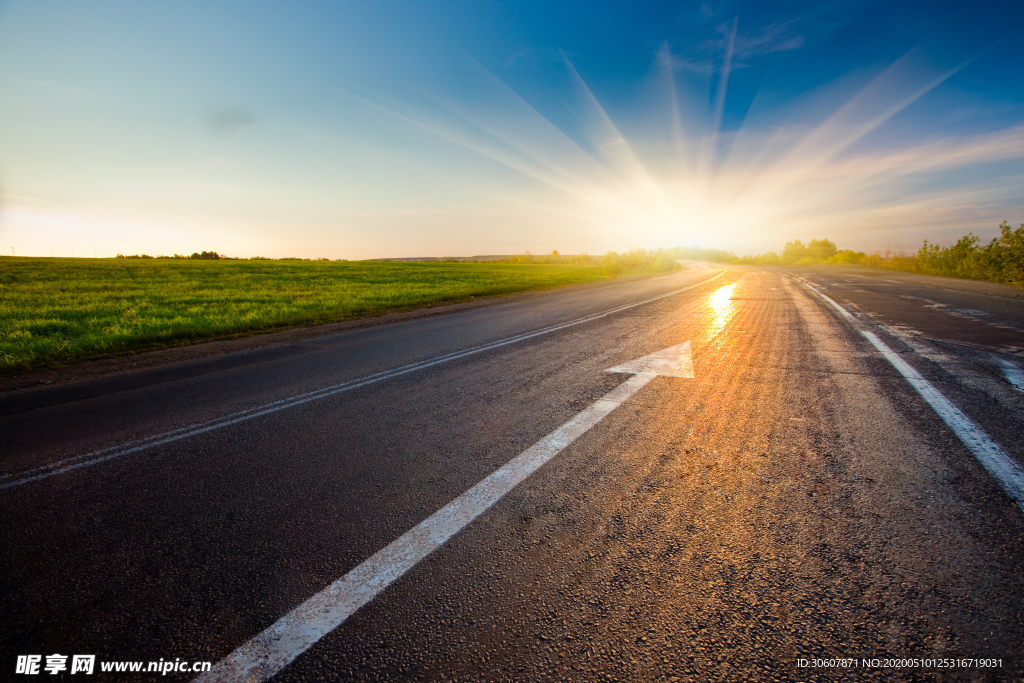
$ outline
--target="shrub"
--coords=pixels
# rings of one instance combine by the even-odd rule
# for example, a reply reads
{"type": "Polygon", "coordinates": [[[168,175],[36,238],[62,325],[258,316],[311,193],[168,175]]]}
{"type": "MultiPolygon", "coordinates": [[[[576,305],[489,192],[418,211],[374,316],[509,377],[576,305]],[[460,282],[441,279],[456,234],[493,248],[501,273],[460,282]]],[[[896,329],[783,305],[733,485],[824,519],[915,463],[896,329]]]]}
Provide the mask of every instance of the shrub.
{"type": "Polygon", "coordinates": [[[603,271],[608,277],[615,277],[621,274],[623,269],[623,260],[617,252],[607,252],[603,258],[601,263],[603,271]]]}
{"type": "Polygon", "coordinates": [[[849,249],[838,252],[825,261],[830,265],[861,264],[868,255],[863,252],[858,252],[849,249]]]}

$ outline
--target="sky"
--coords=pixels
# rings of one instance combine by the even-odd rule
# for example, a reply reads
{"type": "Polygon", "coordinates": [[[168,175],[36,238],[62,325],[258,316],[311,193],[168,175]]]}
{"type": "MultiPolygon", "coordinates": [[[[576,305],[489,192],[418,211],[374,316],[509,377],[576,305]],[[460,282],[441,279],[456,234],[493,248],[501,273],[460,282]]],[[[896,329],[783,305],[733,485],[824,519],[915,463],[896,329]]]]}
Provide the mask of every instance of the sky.
{"type": "Polygon", "coordinates": [[[601,253],[639,247],[705,246],[747,254],[779,250],[790,239],[830,238],[842,248],[916,250],[925,239],[947,245],[971,230],[989,240],[1003,220],[1024,223],[1024,3],[979,1],[563,2],[193,2],[27,1],[0,2],[0,247],[21,256],[110,256],[118,253],[183,254],[206,250],[242,257],[366,258],[534,253],[601,253]]]}

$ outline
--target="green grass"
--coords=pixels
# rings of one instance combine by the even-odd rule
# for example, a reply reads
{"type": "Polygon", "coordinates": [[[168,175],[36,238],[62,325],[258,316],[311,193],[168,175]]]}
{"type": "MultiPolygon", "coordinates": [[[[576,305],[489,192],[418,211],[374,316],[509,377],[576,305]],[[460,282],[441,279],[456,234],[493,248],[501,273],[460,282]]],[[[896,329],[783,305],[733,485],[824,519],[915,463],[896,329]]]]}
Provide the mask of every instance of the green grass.
{"type": "Polygon", "coordinates": [[[481,263],[419,263],[291,261],[235,261],[31,258],[0,257],[0,373],[6,374],[42,366],[54,366],[73,361],[294,327],[327,323],[393,311],[466,300],[473,296],[492,296],[606,279],[599,265],[524,265],[481,263]]]}

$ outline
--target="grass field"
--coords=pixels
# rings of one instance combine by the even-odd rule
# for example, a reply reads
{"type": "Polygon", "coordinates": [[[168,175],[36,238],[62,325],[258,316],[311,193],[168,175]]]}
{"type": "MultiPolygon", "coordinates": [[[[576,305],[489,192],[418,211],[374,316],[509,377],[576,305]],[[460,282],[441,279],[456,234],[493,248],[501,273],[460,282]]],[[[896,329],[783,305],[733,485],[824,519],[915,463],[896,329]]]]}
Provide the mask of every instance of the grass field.
{"type": "Polygon", "coordinates": [[[423,263],[238,260],[17,258],[0,256],[0,374],[80,360],[300,326],[333,322],[385,312],[466,300],[473,296],[491,296],[607,279],[600,266],[570,265],[524,265],[481,263],[423,263]]]}

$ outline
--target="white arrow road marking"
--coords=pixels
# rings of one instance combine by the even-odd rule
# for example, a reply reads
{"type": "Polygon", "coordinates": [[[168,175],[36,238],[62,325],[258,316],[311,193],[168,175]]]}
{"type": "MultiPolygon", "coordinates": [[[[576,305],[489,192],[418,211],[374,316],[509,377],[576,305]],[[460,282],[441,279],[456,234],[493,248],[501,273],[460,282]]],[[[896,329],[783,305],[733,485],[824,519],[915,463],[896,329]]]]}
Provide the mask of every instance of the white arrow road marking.
{"type": "Polygon", "coordinates": [[[685,378],[694,378],[690,346],[690,341],[667,349],[611,368],[607,372],[641,375],[651,374],[685,378]]]}
{"type": "Polygon", "coordinates": [[[564,424],[323,590],[309,599],[219,662],[208,672],[195,679],[196,683],[266,681],[324,636],[342,624],[348,617],[496,503],[516,486],[572,443],[659,374],[693,378],[690,343],[686,343],[606,371],[636,374],[564,424]],[[623,370],[634,366],[645,368],[641,370],[623,370]]]}
{"type": "MultiPolygon", "coordinates": [[[[1010,497],[1024,510],[1024,470],[1009,456],[979,427],[911,366],[885,344],[873,333],[858,327],[858,331],[879,351],[937,413],[978,460],[999,483],[1010,497]]],[[[845,316],[856,323],[856,319],[835,301],[818,290],[804,282],[811,289],[845,316]]]]}
{"type": "Polygon", "coordinates": [[[718,278],[727,271],[723,271],[706,280],[656,296],[576,319],[492,342],[381,372],[346,382],[330,386],[196,424],[81,455],[10,475],[0,475],[0,490],[18,486],[156,447],[229,426],[371,384],[466,357],[601,319],[612,314],[659,300],[701,286],[718,278]]]}

